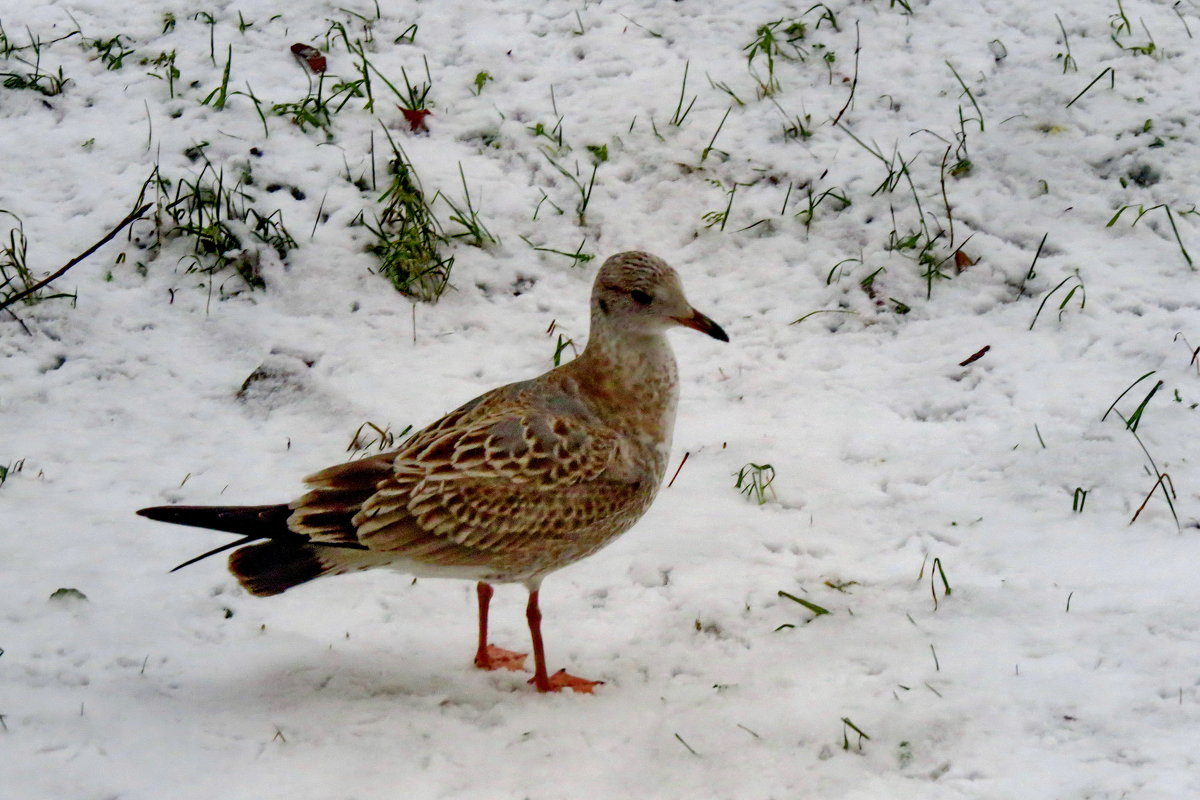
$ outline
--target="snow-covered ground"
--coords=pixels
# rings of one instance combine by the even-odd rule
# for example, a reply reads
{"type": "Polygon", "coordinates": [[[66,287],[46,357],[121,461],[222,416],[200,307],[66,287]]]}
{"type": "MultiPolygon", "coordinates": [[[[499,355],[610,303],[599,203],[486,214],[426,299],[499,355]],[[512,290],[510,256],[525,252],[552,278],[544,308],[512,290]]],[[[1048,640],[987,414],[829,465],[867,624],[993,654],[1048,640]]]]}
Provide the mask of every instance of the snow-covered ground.
{"type": "MultiPolygon", "coordinates": [[[[35,279],[68,262],[128,214],[152,169],[177,187],[212,165],[265,216],[275,212],[297,244],[283,259],[260,245],[264,289],[249,292],[234,272],[190,273],[186,237],[152,248],[154,228],[143,219],[51,286],[77,296],[0,310],[0,586],[0,796],[15,798],[1176,798],[1200,796],[1200,472],[1194,459],[1200,415],[1197,165],[1200,161],[1200,3],[1141,0],[832,0],[828,3],[509,0],[502,2],[47,2],[0,1],[0,250],[20,219],[35,279]],[[609,549],[548,579],[542,593],[550,664],[606,683],[595,695],[537,695],[519,674],[472,670],[474,587],[380,572],[315,582],[268,601],[247,596],[215,558],[171,575],[168,568],[226,538],[135,518],[146,504],[286,502],[309,471],[340,461],[359,426],[418,427],[490,386],[543,372],[564,339],[585,340],[587,290],[600,258],[633,247],[659,254],[680,269],[693,304],[727,327],[732,343],[673,333],[684,383],[672,465],[689,458],[644,521],[609,549]],[[370,231],[388,180],[389,132],[413,164],[427,194],[471,203],[499,243],[481,249],[454,238],[451,288],[437,304],[413,304],[376,273],[370,231]],[[303,101],[316,81],[288,51],[294,42],[316,45],[330,60],[322,97],[368,70],[374,101],[339,94],[328,127],[298,126],[271,106],[303,101]],[[412,134],[391,88],[426,83],[428,134],[412,134]],[[775,470],[762,504],[733,488],[748,463],[775,470]]],[[[495,643],[524,650],[523,589],[502,586],[493,605],[495,643]]],[[[449,235],[463,230],[440,197],[432,207],[449,235]]]]}

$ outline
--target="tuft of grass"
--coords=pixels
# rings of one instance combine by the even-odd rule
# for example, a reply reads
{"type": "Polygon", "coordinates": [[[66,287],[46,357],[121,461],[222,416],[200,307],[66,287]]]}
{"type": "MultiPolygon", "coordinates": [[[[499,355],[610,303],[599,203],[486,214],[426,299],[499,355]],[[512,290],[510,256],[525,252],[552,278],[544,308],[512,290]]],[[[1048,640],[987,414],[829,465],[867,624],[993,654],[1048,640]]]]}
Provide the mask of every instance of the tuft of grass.
{"type": "MultiPolygon", "coordinates": [[[[23,229],[23,222],[16,214],[0,209],[0,213],[10,215],[17,223],[8,231],[7,242],[0,246],[0,300],[6,300],[27,291],[37,283],[29,268],[27,262],[27,252],[28,242],[23,229]]],[[[42,299],[35,293],[24,298],[25,305],[31,305],[42,299]]]]}
{"type": "Polygon", "coordinates": [[[578,356],[578,350],[572,338],[567,337],[563,334],[559,333],[557,336],[557,340],[552,358],[553,366],[558,368],[563,362],[563,355],[568,347],[578,356]]]}
{"type": "Polygon", "coordinates": [[[151,66],[155,68],[148,71],[148,75],[167,82],[170,99],[175,97],[175,83],[181,76],[180,70],[176,66],[176,50],[162,52],[152,60],[144,57],[140,63],[144,66],[151,66]]]}
{"type": "Polygon", "coordinates": [[[907,173],[909,166],[916,160],[916,156],[906,162],[898,149],[894,149],[890,157],[883,154],[883,149],[875,142],[868,144],[861,139],[851,130],[840,122],[839,127],[856,143],[882,163],[885,168],[885,177],[871,193],[871,197],[894,192],[907,173]]]}
{"type": "Polygon", "coordinates": [[[0,465],[0,486],[4,485],[8,478],[22,471],[26,462],[23,458],[5,465],[0,465]]]}
{"type": "Polygon", "coordinates": [[[1155,480],[1150,490],[1130,520],[1130,526],[1136,521],[1156,491],[1160,490],[1174,520],[1177,531],[1182,529],[1174,502],[1177,496],[1170,474],[1159,469],[1155,460],[1138,433],[1138,427],[1145,409],[1152,398],[1163,387],[1163,381],[1158,380],[1128,418],[1116,409],[1117,404],[1139,383],[1155,374],[1153,370],[1144,374],[1130,384],[1113,402],[1101,417],[1101,421],[1105,421],[1110,413],[1115,413],[1138,444],[1147,460],[1146,472],[1155,480]]]}
{"type": "Polygon", "coordinates": [[[374,10],[374,15],[370,16],[344,7],[338,9],[346,15],[353,18],[362,24],[364,31],[365,41],[369,42],[373,42],[373,28],[375,24],[382,19],[382,11],[378,0],[373,0],[374,10]]]}
{"type": "Polygon", "coordinates": [[[1077,292],[1080,294],[1079,309],[1084,310],[1086,303],[1086,288],[1077,269],[1073,274],[1065,278],[1045,295],[1030,325],[1029,330],[1033,329],[1042,311],[1052,296],[1069,283],[1074,281],[1074,285],[1067,291],[1058,306],[1059,312],[1058,316],[1060,321],[1068,305],[1077,292]]]}
{"type": "Polygon", "coordinates": [[[287,118],[302,130],[316,129],[324,131],[328,140],[332,138],[332,128],[334,117],[352,100],[365,97],[364,109],[373,113],[374,100],[365,60],[357,65],[361,68],[360,77],[352,80],[334,81],[326,93],[326,73],[319,74],[306,95],[298,100],[272,104],[273,113],[287,118]]]}
{"type": "Polygon", "coordinates": [[[25,305],[30,306],[49,299],[63,298],[76,299],[76,295],[72,293],[62,293],[46,294],[38,285],[41,280],[35,277],[27,262],[28,240],[24,233],[22,220],[15,214],[0,208],[0,213],[12,217],[16,224],[9,229],[6,239],[0,242],[0,309],[19,301],[25,305]]]}
{"type": "Polygon", "coordinates": [[[716,186],[724,191],[727,199],[726,207],[720,211],[711,211],[702,215],[706,228],[717,227],[719,231],[724,231],[730,215],[735,195],[740,184],[734,182],[727,190],[722,182],[716,179],[710,179],[710,183],[716,186]]]}
{"type": "Polygon", "coordinates": [[[961,106],[959,108],[960,123],[964,123],[967,121],[976,122],[979,126],[980,133],[985,130],[984,115],[978,104],[973,93],[951,62],[947,61],[945,63],[949,68],[962,89],[962,93],[960,97],[965,94],[969,100],[977,116],[973,118],[964,118],[961,106]]]}
{"type": "Polygon", "coordinates": [[[760,505],[765,504],[769,498],[774,496],[774,490],[770,487],[776,476],[775,469],[769,464],[756,464],[751,462],[743,466],[736,474],[735,488],[741,493],[754,500],[760,505]]]}
{"type": "Polygon", "coordinates": [[[1115,78],[1116,74],[1114,68],[1110,66],[1105,68],[1071,100],[1067,103],[1065,107],[1069,108],[1076,102],[1107,74],[1110,76],[1110,89],[1115,88],[1115,78]]]}
{"type": "MultiPolygon", "coordinates": [[[[701,154],[700,163],[702,165],[711,153],[716,152],[727,158],[729,154],[725,151],[719,150],[715,148],[715,143],[732,109],[731,105],[725,112],[710,140],[708,144],[703,150],[701,154]]],[[[607,161],[607,148],[605,147],[603,160],[607,161]]]]}
{"type": "Polygon", "coordinates": [[[210,60],[214,67],[217,64],[215,56],[215,29],[217,22],[214,16],[208,12],[201,11],[194,14],[189,18],[195,21],[200,21],[207,25],[209,29],[209,40],[210,60]]]}
{"type": "Polygon", "coordinates": [[[1170,475],[1165,472],[1159,472],[1155,477],[1155,482],[1128,524],[1132,525],[1138,518],[1155,492],[1161,489],[1163,495],[1175,520],[1177,529],[1181,528],[1173,500],[1177,499],[1177,494],[1170,475]]]}
{"type": "MultiPolygon", "coordinates": [[[[940,576],[945,596],[949,596],[953,593],[941,561],[939,557],[934,557],[930,571],[930,588],[935,612],[939,606],[935,579],[940,576]]],[[[918,575],[918,581],[923,577],[926,562],[924,560],[918,575]]]]}
{"type": "Polygon", "coordinates": [[[951,242],[940,246],[945,255],[939,256],[939,244],[948,233],[941,229],[935,231],[929,226],[916,185],[909,167],[912,161],[905,162],[897,150],[892,161],[883,158],[880,152],[871,151],[888,165],[889,176],[876,192],[886,188],[889,193],[897,187],[901,178],[907,182],[914,204],[918,222],[917,230],[908,230],[901,235],[892,209],[893,223],[886,249],[901,252],[912,251],[914,260],[922,270],[921,275],[926,281],[927,290],[926,299],[931,299],[934,281],[950,277],[941,269],[953,259],[958,248],[951,242]],[[900,167],[894,167],[894,161],[899,161],[900,167]]]}
{"type": "Polygon", "coordinates": [[[1146,41],[1140,44],[1125,44],[1120,38],[1132,35],[1132,25],[1124,10],[1122,0],[1116,0],[1117,11],[1109,17],[1110,37],[1114,44],[1123,50],[1139,54],[1153,57],[1158,51],[1156,44],[1144,22],[1140,21],[1142,28],[1146,35],[1146,41]]]}
{"type": "Polygon", "coordinates": [[[671,118],[670,124],[675,127],[681,127],[692,109],[699,96],[693,96],[685,109],[684,104],[686,97],[687,82],[690,62],[685,62],[681,85],[679,100],[671,118]]]}
{"type": "Polygon", "coordinates": [[[423,58],[426,78],[425,82],[414,84],[409,80],[406,70],[401,68],[402,79],[405,85],[404,93],[399,92],[393,85],[392,90],[401,98],[401,106],[403,110],[414,111],[425,110],[428,106],[428,96],[432,88],[432,81],[427,58],[423,58]]]}
{"type": "Polygon", "coordinates": [[[549,253],[567,258],[571,260],[570,266],[574,267],[580,264],[590,262],[596,257],[595,254],[583,252],[583,248],[586,243],[586,236],[573,252],[535,245],[531,240],[524,236],[519,237],[534,250],[538,252],[544,252],[549,253]]]}
{"type": "Polygon", "coordinates": [[[316,93],[310,92],[299,100],[272,104],[273,114],[286,117],[303,131],[310,128],[324,130],[327,135],[331,135],[329,130],[332,124],[332,115],[328,100],[323,96],[324,74],[321,74],[316,83],[316,93]]]}
{"type": "Polygon", "coordinates": [[[817,616],[827,615],[831,613],[829,610],[817,604],[799,597],[783,590],[777,590],[777,596],[788,599],[802,606],[810,611],[817,616]]]}
{"type": "Polygon", "coordinates": [[[408,26],[400,35],[394,38],[393,44],[415,44],[415,40],[419,29],[417,24],[413,23],[408,26]]]}
{"type": "Polygon", "coordinates": [[[809,8],[805,13],[805,15],[819,9],[821,12],[818,16],[814,29],[819,30],[823,23],[828,23],[832,27],[834,31],[840,31],[836,15],[834,11],[829,6],[824,3],[817,3],[809,8]]]}
{"type": "MultiPolygon", "coordinates": [[[[857,257],[851,257],[840,260],[836,263],[827,274],[826,285],[830,285],[841,280],[841,278],[851,273],[853,270],[842,266],[846,264],[863,264],[862,259],[857,257]]],[[[885,269],[881,267],[876,272],[876,273],[885,269]]]]}
{"type": "Polygon", "coordinates": [[[49,600],[62,603],[86,602],[88,599],[86,595],[78,589],[71,587],[60,587],[49,596],[49,600]]]}
{"type": "MultiPolygon", "coordinates": [[[[143,186],[132,211],[106,234],[81,253],[53,272],[48,274],[43,278],[27,286],[22,290],[15,289],[0,300],[0,310],[9,310],[10,315],[15,316],[9,307],[19,301],[25,301],[61,277],[75,266],[89,257],[124,230],[143,217],[153,204],[144,202],[146,190],[149,184],[149,179],[143,186]]],[[[50,297],[70,297],[74,299],[74,295],[57,294],[50,297]]],[[[122,263],[124,259],[123,252],[117,259],[117,263],[122,263]]],[[[29,333],[28,329],[21,323],[22,327],[29,333]]]]}
{"type": "Polygon", "coordinates": [[[563,117],[559,117],[552,128],[547,129],[545,123],[539,122],[525,128],[536,138],[543,138],[550,142],[553,147],[542,144],[542,148],[552,153],[562,155],[570,151],[570,146],[564,143],[563,122],[563,117]]]}
{"type": "Polygon", "coordinates": [[[1160,209],[1164,211],[1178,246],[1185,261],[1190,269],[1195,270],[1195,263],[1183,243],[1171,209],[1165,203],[1147,207],[1140,205],[1126,205],[1121,207],[1107,223],[1105,227],[1113,227],[1127,210],[1136,208],[1136,215],[1132,225],[1136,225],[1141,218],[1150,212],[1160,209]]]}
{"type": "Polygon", "coordinates": [[[818,208],[828,199],[835,207],[834,211],[841,211],[851,206],[852,202],[845,190],[839,190],[835,187],[815,193],[811,183],[804,185],[805,195],[800,208],[794,215],[804,224],[806,230],[810,228],[818,208]]]}
{"type": "MultiPolygon", "coordinates": [[[[368,39],[353,38],[342,22],[332,21],[325,34],[324,50],[328,51],[340,42],[350,56],[355,77],[342,80],[330,79],[328,91],[326,87],[327,73],[321,72],[314,83],[310,72],[304,71],[310,82],[308,94],[299,100],[272,106],[275,113],[289,118],[302,129],[322,129],[329,137],[334,116],[354,99],[363,99],[363,110],[374,114],[376,100],[372,75],[379,79],[396,97],[402,109],[410,112],[423,110],[432,82],[414,88],[404,72],[406,90],[402,91],[372,63],[367,54],[368,39]]],[[[370,31],[370,26],[364,22],[364,29],[370,31]]]]}
{"type": "MultiPolygon", "coordinates": [[[[1135,433],[1140,422],[1141,417],[1146,407],[1155,394],[1163,387],[1164,382],[1159,379],[1128,419],[1122,418],[1126,423],[1126,427],[1135,433]]],[[[1101,421],[1105,421],[1110,413],[1114,412],[1118,403],[1136,386],[1144,380],[1154,375],[1157,371],[1153,370],[1144,374],[1129,385],[1113,402],[1102,416],[1101,421]]],[[[1119,416],[1121,412],[1116,412],[1119,416]]]]}
{"type": "Polygon", "coordinates": [[[1028,269],[1024,275],[1018,290],[1018,296],[1024,296],[1026,284],[1037,276],[1036,265],[1048,238],[1048,232],[1046,232],[1041,239],[1032,261],[1028,269]]]}
{"type": "Polygon", "coordinates": [[[43,72],[39,61],[31,63],[18,58],[25,65],[32,68],[30,72],[0,72],[0,78],[3,78],[3,86],[10,89],[35,91],[47,97],[52,97],[62,94],[69,79],[65,77],[61,65],[55,73],[43,72]]]}
{"type": "MultiPolygon", "coordinates": [[[[204,165],[196,176],[173,180],[165,176],[156,168],[149,182],[156,194],[152,215],[156,237],[155,246],[160,247],[166,240],[182,239],[190,250],[182,259],[188,263],[187,272],[201,273],[211,278],[231,269],[250,290],[266,287],[261,272],[262,246],[271,247],[281,259],[298,245],[283,224],[281,210],[263,213],[253,203],[254,199],[246,187],[244,175],[231,182],[225,176],[224,169],[214,166],[199,147],[195,152],[204,165]]],[[[240,290],[228,292],[223,284],[220,288],[222,296],[237,294],[240,290]]],[[[213,285],[210,279],[208,285],[211,293],[213,285]]]]}
{"type": "Polygon", "coordinates": [[[1145,409],[1152,398],[1164,385],[1163,381],[1159,380],[1154,385],[1135,410],[1126,421],[1126,426],[1132,431],[1136,431],[1139,425],[1145,409]]]}
{"type": "Polygon", "coordinates": [[[1069,37],[1062,21],[1058,14],[1054,14],[1062,36],[1063,52],[1056,54],[1055,59],[1062,61],[1063,71],[1063,75],[1070,71],[1078,72],[1078,66],[1072,54],[1069,41],[1069,37]]]}
{"type": "Polygon", "coordinates": [[[85,48],[96,51],[98,57],[108,70],[120,70],[124,65],[124,59],[136,52],[130,48],[126,48],[119,34],[108,40],[97,39],[87,40],[84,43],[85,48]]]}
{"type": "Polygon", "coordinates": [[[828,48],[823,44],[813,44],[813,49],[820,52],[820,62],[825,65],[827,72],[827,79],[828,85],[833,86],[833,79],[832,66],[836,63],[837,59],[836,53],[828,48]]]}
{"type": "Polygon", "coordinates": [[[723,92],[730,97],[738,107],[747,105],[729,86],[727,83],[717,81],[706,74],[711,87],[723,92]]]}
{"type": "Polygon", "coordinates": [[[795,325],[800,323],[811,317],[820,314],[832,313],[854,315],[858,313],[848,309],[817,309],[806,313],[789,323],[789,325],[795,325]]]}
{"type": "Polygon", "coordinates": [[[786,22],[783,18],[759,26],[755,32],[755,37],[743,49],[747,54],[747,62],[750,73],[758,85],[758,94],[760,98],[772,96],[780,91],[781,86],[775,73],[776,59],[804,60],[807,51],[798,43],[805,39],[808,30],[804,22],[797,21],[786,22]],[[756,61],[765,64],[765,75],[759,72],[756,66],[756,61]]]}
{"type": "Polygon", "coordinates": [[[481,219],[470,194],[461,162],[458,166],[463,190],[463,199],[461,207],[441,191],[437,194],[451,209],[450,221],[461,225],[463,230],[449,235],[453,239],[464,239],[469,244],[482,249],[499,244],[499,239],[491,233],[481,219]]]}
{"type": "Polygon", "coordinates": [[[875,286],[875,282],[878,277],[887,271],[885,267],[880,266],[868,274],[859,281],[860,288],[873,300],[877,298],[877,292],[875,286]]]}
{"type": "Polygon", "coordinates": [[[549,197],[544,190],[540,190],[541,196],[535,207],[532,217],[532,221],[537,221],[542,205],[547,203],[559,216],[565,213],[562,208],[549,199],[549,197]]]}
{"type": "Polygon", "coordinates": [[[375,236],[375,241],[368,249],[380,259],[379,270],[401,294],[426,302],[436,302],[448,287],[454,257],[443,257],[438,249],[447,240],[426,198],[413,165],[385,128],[393,154],[388,167],[389,183],[379,198],[382,207],[373,224],[365,222],[361,213],[357,219],[375,236]]]}
{"type": "Polygon", "coordinates": [[[586,225],[586,214],[591,198],[600,161],[593,162],[591,173],[585,184],[579,171],[578,163],[576,163],[574,174],[559,163],[548,152],[542,151],[551,165],[570,181],[575,188],[578,195],[575,207],[577,221],[580,226],[586,225]]]}
{"type": "Polygon", "coordinates": [[[851,744],[848,735],[849,730],[855,732],[858,736],[857,750],[862,750],[862,744],[864,740],[870,740],[871,737],[867,734],[847,717],[842,717],[841,720],[843,724],[843,750],[851,750],[851,744]]]}
{"type": "Polygon", "coordinates": [[[366,421],[360,425],[354,434],[346,450],[350,453],[352,459],[360,455],[365,455],[373,451],[379,453],[384,452],[394,447],[398,441],[403,441],[404,437],[412,430],[412,424],[408,425],[399,433],[392,432],[389,424],[381,427],[370,421],[366,421]]]}
{"type": "Polygon", "coordinates": [[[230,45],[227,51],[227,57],[223,71],[221,82],[201,102],[202,105],[212,105],[212,107],[219,111],[224,109],[229,95],[229,83],[231,71],[232,59],[232,46],[230,45]]]}
{"type": "Polygon", "coordinates": [[[8,36],[0,20],[0,58],[8,58],[17,53],[22,53],[30,51],[34,52],[35,60],[40,57],[41,49],[77,35],[82,35],[77,25],[75,30],[69,32],[58,38],[43,42],[40,38],[34,35],[30,29],[26,26],[27,44],[20,45],[13,39],[8,36]]]}
{"type": "Polygon", "coordinates": [[[1169,474],[1159,469],[1145,444],[1136,430],[1137,426],[1119,412],[1116,413],[1137,442],[1145,455],[1149,466],[1147,471],[1156,480],[1145,498],[1134,514],[1129,523],[1131,525],[1136,521],[1156,491],[1161,490],[1163,496],[1175,523],[1177,531],[1182,531],[1181,525],[1174,502],[1178,497],[1169,474]]]}
{"type": "Polygon", "coordinates": [[[473,94],[479,96],[482,92],[486,84],[494,80],[493,76],[485,70],[477,73],[474,78],[473,83],[474,87],[473,94]]]}
{"type": "MultiPolygon", "coordinates": [[[[340,111],[349,100],[355,97],[365,97],[364,110],[374,114],[374,97],[372,89],[371,76],[372,65],[366,55],[366,47],[361,40],[351,38],[342,22],[332,22],[325,35],[325,50],[329,50],[334,42],[341,39],[347,52],[353,58],[352,63],[358,76],[357,79],[341,81],[335,84],[332,90],[335,96],[342,96],[342,100],[335,110],[340,111]]],[[[307,69],[304,74],[309,75],[307,69]]]]}
{"type": "Polygon", "coordinates": [[[12,67],[16,71],[0,71],[3,86],[10,89],[35,91],[47,97],[57,96],[63,92],[70,79],[65,77],[61,65],[53,73],[43,69],[42,64],[43,50],[56,43],[77,35],[82,35],[78,28],[60,37],[44,42],[26,27],[27,44],[19,45],[9,37],[0,23],[0,58],[11,59],[19,66],[12,67]]]}
{"type": "Polygon", "coordinates": [[[782,127],[784,141],[795,140],[806,140],[814,136],[814,127],[811,115],[806,113],[802,116],[798,114],[789,114],[772,96],[771,100],[783,118],[782,127]]]}

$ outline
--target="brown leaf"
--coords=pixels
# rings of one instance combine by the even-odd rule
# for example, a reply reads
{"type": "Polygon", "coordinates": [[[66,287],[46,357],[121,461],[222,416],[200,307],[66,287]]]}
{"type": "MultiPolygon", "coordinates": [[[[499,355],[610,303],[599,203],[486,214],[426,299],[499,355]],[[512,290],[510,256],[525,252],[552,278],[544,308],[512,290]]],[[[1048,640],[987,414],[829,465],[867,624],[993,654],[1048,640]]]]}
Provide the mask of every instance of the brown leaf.
{"type": "Polygon", "coordinates": [[[959,363],[959,367],[964,367],[983,357],[990,349],[990,345],[986,345],[981,349],[973,354],[963,361],[959,363]]]}
{"type": "Polygon", "coordinates": [[[411,131],[415,133],[428,132],[428,130],[425,119],[432,113],[427,109],[409,109],[401,108],[400,110],[408,123],[411,131]]]}
{"type": "Polygon", "coordinates": [[[327,65],[326,57],[321,54],[319,50],[309,45],[301,43],[295,43],[290,47],[291,52],[309,68],[312,72],[317,74],[325,72],[327,65]]]}
{"type": "Polygon", "coordinates": [[[967,268],[974,265],[975,261],[968,256],[961,250],[955,250],[954,259],[956,270],[959,274],[967,268]]]}

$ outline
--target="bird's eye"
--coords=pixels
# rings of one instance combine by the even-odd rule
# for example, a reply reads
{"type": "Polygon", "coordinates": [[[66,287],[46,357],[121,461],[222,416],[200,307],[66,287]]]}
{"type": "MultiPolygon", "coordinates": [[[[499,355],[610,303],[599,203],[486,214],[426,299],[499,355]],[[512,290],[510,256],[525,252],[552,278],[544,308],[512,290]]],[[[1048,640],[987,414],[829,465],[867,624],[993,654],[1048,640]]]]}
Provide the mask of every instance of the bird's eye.
{"type": "Polygon", "coordinates": [[[634,290],[630,292],[631,298],[637,303],[643,306],[649,305],[653,299],[651,295],[641,290],[634,290]]]}

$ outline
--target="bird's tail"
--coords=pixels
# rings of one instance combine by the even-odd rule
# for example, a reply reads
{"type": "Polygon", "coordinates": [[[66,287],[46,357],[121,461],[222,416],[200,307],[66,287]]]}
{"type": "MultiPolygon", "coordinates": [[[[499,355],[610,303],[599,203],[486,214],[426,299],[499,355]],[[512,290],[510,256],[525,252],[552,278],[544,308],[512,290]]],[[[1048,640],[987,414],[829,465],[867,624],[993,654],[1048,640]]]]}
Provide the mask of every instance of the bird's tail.
{"type": "Polygon", "coordinates": [[[229,569],[245,589],[257,596],[275,595],[337,569],[338,559],[322,558],[328,555],[329,548],[285,540],[270,540],[237,548],[228,559],[229,569]]]}
{"type": "Polygon", "coordinates": [[[278,538],[297,535],[288,530],[287,521],[292,512],[287,504],[256,506],[164,506],[139,509],[137,514],[154,520],[251,536],[255,538],[278,538]]]}
{"type": "Polygon", "coordinates": [[[215,554],[233,549],[228,562],[230,571],[248,591],[259,596],[274,595],[330,572],[342,571],[347,549],[363,549],[361,545],[345,544],[313,544],[306,535],[295,533],[286,524],[292,510],[285,504],[260,506],[166,506],[141,509],[137,514],[154,520],[239,534],[243,537],[181,563],[172,572],[215,554]]]}

